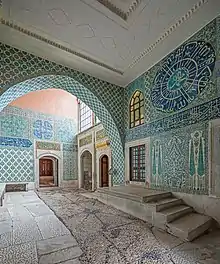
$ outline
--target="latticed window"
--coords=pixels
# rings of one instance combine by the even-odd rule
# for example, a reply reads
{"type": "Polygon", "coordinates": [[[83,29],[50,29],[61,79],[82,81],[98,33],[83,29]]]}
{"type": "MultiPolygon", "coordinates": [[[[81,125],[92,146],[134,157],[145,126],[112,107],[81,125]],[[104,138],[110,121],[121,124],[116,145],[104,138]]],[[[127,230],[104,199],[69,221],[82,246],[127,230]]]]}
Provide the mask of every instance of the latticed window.
{"type": "Polygon", "coordinates": [[[85,104],[86,103],[80,102],[80,114],[79,119],[80,117],[79,124],[80,125],[79,128],[80,132],[81,132],[93,126],[94,125],[93,122],[93,114],[92,110],[85,104]]]}
{"type": "Polygon", "coordinates": [[[144,98],[143,93],[139,91],[135,91],[131,99],[130,104],[130,128],[132,128],[140,125],[144,123],[144,98]]]}
{"type": "Polygon", "coordinates": [[[100,121],[97,117],[96,117],[92,111],[86,104],[81,101],[77,99],[77,101],[79,105],[79,132],[81,132],[88,129],[93,126],[101,122],[100,121]]]}
{"type": "Polygon", "coordinates": [[[144,182],[145,180],[145,145],[137,145],[139,146],[131,147],[130,150],[130,181],[144,182]]]}

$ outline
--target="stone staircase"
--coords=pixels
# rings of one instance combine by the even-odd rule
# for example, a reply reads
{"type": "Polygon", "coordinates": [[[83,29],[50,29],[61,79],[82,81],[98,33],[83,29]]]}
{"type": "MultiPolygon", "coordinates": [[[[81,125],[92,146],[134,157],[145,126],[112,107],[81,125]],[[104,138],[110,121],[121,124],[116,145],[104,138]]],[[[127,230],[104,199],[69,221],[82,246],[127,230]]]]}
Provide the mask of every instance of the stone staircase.
{"type": "Polygon", "coordinates": [[[208,216],[202,215],[195,212],[193,208],[187,205],[180,199],[174,198],[171,193],[170,198],[158,200],[157,202],[151,204],[153,210],[152,213],[152,225],[169,233],[182,239],[182,240],[191,241],[203,234],[207,230],[211,227],[212,223],[212,218],[208,216]]]}
{"type": "Polygon", "coordinates": [[[142,187],[120,186],[121,187],[105,188],[100,188],[94,193],[88,194],[90,197],[95,198],[104,203],[115,207],[120,210],[130,214],[147,222],[158,228],[163,230],[186,241],[191,241],[201,235],[211,227],[212,223],[212,218],[195,212],[193,208],[185,204],[181,199],[175,198],[171,192],[165,192],[147,189],[142,187]]]}

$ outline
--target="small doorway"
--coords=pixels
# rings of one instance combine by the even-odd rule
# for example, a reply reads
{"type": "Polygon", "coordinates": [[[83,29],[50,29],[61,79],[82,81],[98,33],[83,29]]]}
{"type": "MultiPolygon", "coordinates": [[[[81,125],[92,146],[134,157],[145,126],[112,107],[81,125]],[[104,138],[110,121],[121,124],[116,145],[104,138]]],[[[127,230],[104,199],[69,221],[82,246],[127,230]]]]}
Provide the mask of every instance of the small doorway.
{"type": "Polygon", "coordinates": [[[81,167],[82,183],[81,187],[87,190],[92,190],[92,154],[88,151],[84,151],[81,157],[81,167]]]}
{"type": "Polygon", "coordinates": [[[42,187],[53,187],[58,186],[58,161],[56,158],[52,157],[42,157],[39,161],[39,186],[42,187]]]}
{"type": "Polygon", "coordinates": [[[109,185],[109,173],[108,175],[109,167],[109,162],[108,157],[109,156],[105,155],[100,159],[100,177],[101,175],[100,187],[108,187],[109,185]]]}

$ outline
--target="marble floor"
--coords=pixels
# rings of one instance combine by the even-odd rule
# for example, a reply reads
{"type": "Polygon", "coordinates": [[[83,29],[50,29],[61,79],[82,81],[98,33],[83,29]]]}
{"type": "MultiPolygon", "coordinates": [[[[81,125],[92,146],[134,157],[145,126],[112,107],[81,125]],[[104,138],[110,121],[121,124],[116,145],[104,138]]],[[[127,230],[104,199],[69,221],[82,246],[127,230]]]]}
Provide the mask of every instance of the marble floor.
{"type": "Polygon", "coordinates": [[[33,192],[7,193],[3,208],[0,206],[0,264],[30,264],[34,263],[47,264],[80,264],[165,264],[220,264],[220,230],[215,230],[207,234],[191,243],[183,242],[177,238],[153,228],[142,221],[95,200],[86,198],[80,192],[64,190],[43,190],[38,193],[39,197],[33,192]]]}
{"type": "Polygon", "coordinates": [[[82,253],[75,238],[71,234],[69,230],[65,226],[56,216],[52,210],[41,200],[35,192],[31,191],[29,192],[20,192],[6,193],[3,207],[0,207],[0,264],[52,264],[56,263],[69,264],[78,264],[80,263],[78,258],[82,253]]]}

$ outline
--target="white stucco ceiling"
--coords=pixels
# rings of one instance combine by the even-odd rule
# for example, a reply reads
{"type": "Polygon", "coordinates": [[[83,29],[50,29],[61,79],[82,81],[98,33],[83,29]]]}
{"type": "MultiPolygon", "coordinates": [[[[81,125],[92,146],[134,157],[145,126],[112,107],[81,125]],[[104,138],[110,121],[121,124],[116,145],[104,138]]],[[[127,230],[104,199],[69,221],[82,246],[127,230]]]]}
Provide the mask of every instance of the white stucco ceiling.
{"type": "Polygon", "coordinates": [[[188,38],[220,13],[220,0],[214,0],[101,0],[3,0],[1,13],[0,40],[4,42],[37,55],[73,68],[122,86],[126,85],[144,72],[186,39],[188,38]]]}

